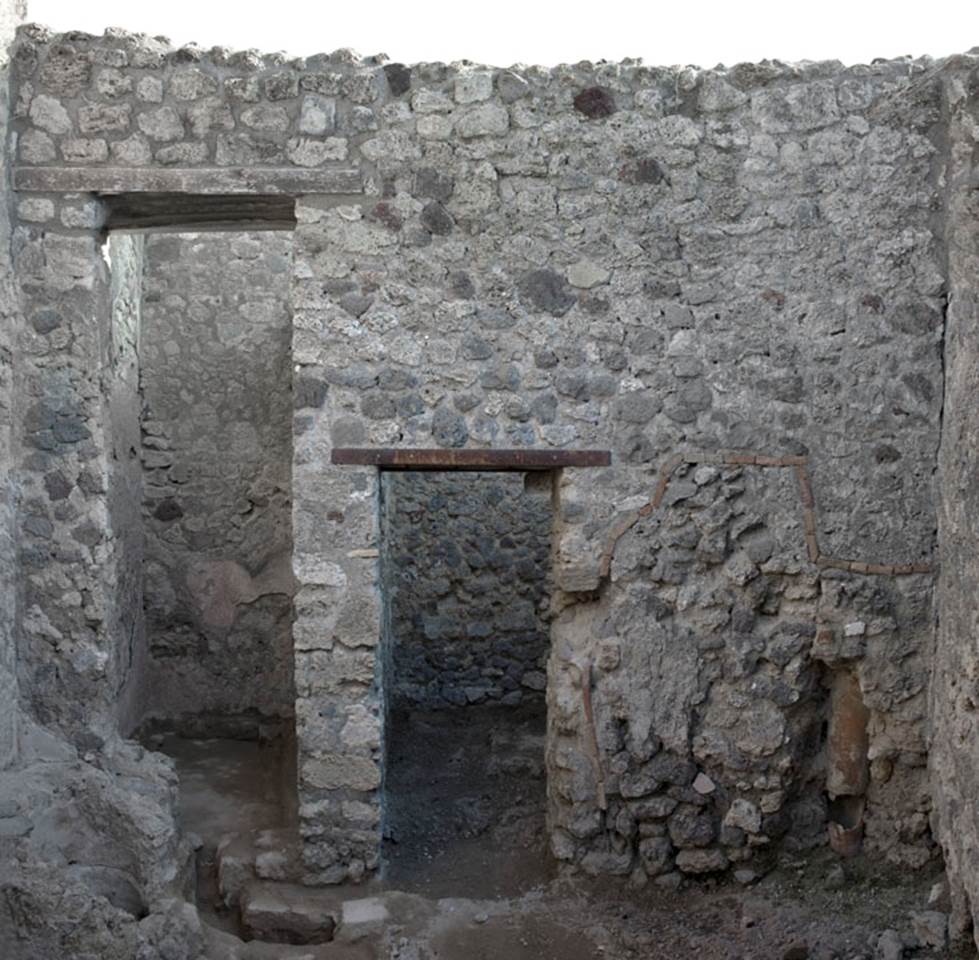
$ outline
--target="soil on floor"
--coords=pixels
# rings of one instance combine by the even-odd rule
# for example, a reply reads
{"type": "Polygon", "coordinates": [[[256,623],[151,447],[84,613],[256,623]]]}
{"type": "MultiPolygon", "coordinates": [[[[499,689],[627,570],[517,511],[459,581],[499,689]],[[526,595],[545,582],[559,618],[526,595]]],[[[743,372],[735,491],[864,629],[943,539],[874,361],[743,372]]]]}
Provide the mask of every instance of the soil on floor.
{"type": "Polygon", "coordinates": [[[386,887],[433,897],[465,897],[477,899],[518,895],[546,883],[555,876],[555,865],[548,855],[545,830],[546,786],[544,760],[546,716],[543,702],[517,706],[481,705],[449,711],[392,710],[387,727],[388,759],[385,778],[383,878],[386,887]]]}
{"type": "MultiPolygon", "coordinates": [[[[495,706],[436,712],[400,711],[392,715],[389,730],[384,878],[359,886],[323,891],[331,900],[381,897],[389,907],[390,922],[360,943],[294,947],[251,943],[211,958],[337,960],[353,957],[383,960],[697,960],[877,960],[876,943],[882,931],[895,928],[906,940],[905,957],[958,956],[912,948],[911,912],[925,910],[930,887],[941,878],[940,864],[918,871],[901,870],[864,856],[842,861],[826,847],[805,855],[785,853],[774,860],[768,873],[747,887],[730,879],[685,881],[675,890],[650,881],[640,888],[627,878],[591,878],[562,871],[547,853],[544,824],[545,801],[543,712],[540,708],[495,706]]],[[[205,840],[204,851],[226,833],[279,827],[289,820],[281,772],[287,768],[275,745],[235,741],[172,741],[162,747],[176,759],[181,781],[181,815],[186,828],[205,840]]],[[[205,923],[231,933],[230,919],[213,910],[205,860],[201,862],[200,907],[205,923]]]]}
{"type": "Polygon", "coordinates": [[[216,845],[224,835],[285,826],[292,816],[287,785],[289,761],[286,745],[281,739],[266,741],[219,739],[191,739],[166,734],[153,747],[174,759],[180,781],[178,813],[183,830],[197,835],[207,845],[216,845]]]}
{"type": "Polygon", "coordinates": [[[182,830],[197,839],[196,862],[196,901],[202,920],[220,930],[239,936],[241,931],[237,913],[223,908],[218,888],[216,856],[219,844],[226,838],[262,830],[283,828],[295,822],[294,784],[295,780],[294,751],[284,737],[279,737],[268,741],[188,738],[169,733],[157,737],[152,747],[174,759],[179,779],[178,816],[182,830]]]}

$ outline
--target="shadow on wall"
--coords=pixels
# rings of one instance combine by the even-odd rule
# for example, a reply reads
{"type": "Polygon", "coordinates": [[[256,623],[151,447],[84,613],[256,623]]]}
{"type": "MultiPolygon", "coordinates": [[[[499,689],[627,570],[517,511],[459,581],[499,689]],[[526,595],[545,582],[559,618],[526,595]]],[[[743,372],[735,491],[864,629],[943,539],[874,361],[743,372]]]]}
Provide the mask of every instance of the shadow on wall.
{"type": "Polygon", "coordinates": [[[219,233],[148,235],[143,280],[143,326],[140,345],[142,413],[143,519],[145,532],[144,599],[147,626],[146,717],[187,724],[196,715],[221,718],[224,730],[239,716],[243,734],[253,734],[256,723],[294,715],[292,648],[293,597],[291,490],[292,422],[291,316],[288,291],[292,236],[283,232],[219,233]]]}
{"type": "Polygon", "coordinates": [[[276,595],[292,597],[295,589],[291,552],[273,556],[254,578],[241,564],[228,560],[201,560],[191,566],[187,574],[187,584],[199,614],[201,623],[209,627],[231,628],[236,621],[239,606],[252,604],[261,597],[276,595]]]}
{"type": "Polygon", "coordinates": [[[516,705],[527,699],[542,699],[546,684],[545,667],[549,644],[548,610],[552,512],[550,474],[409,472],[382,474],[384,506],[384,576],[390,615],[391,675],[389,690],[393,703],[437,708],[489,702],[516,705]]]}

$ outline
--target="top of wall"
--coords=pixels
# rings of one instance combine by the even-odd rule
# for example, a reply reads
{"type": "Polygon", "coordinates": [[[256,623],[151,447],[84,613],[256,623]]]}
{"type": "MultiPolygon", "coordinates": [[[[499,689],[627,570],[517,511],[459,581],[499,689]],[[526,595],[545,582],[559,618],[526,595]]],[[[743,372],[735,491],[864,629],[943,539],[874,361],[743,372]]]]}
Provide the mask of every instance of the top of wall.
{"type": "Polygon", "coordinates": [[[640,58],[626,58],[621,61],[581,61],[573,64],[563,63],[550,67],[517,63],[507,67],[497,64],[479,64],[467,60],[405,64],[393,62],[386,54],[363,56],[347,47],[306,57],[293,57],[284,51],[266,52],[253,49],[237,51],[219,45],[207,49],[193,42],[177,47],[165,36],[154,36],[110,27],[100,36],[81,31],[56,32],[41,23],[27,23],[17,29],[18,40],[39,44],[98,46],[121,50],[131,54],[129,65],[136,67],[161,67],[168,63],[175,65],[201,63],[247,71],[287,68],[298,71],[316,70],[328,66],[372,68],[403,67],[429,80],[440,74],[492,69],[518,71],[526,80],[547,82],[552,79],[593,73],[639,79],[667,74],[683,75],[691,79],[706,73],[728,75],[735,81],[749,85],[766,84],[781,79],[797,80],[850,73],[856,76],[918,73],[968,55],[979,54],[979,47],[974,47],[965,54],[945,58],[921,57],[877,58],[870,64],[855,64],[848,67],[838,60],[788,62],[772,60],[706,68],[695,65],[648,65],[640,58]]]}
{"type": "MultiPolygon", "coordinates": [[[[384,54],[362,57],[347,48],[299,59],[284,54],[214,47],[208,50],[194,44],[175,47],[166,39],[109,27],[101,37],[76,30],[58,34],[38,23],[20,26],[14,49],[14,69],[21,83],[29,79],[38,92],[50,92],[62,97],[81,96],[90,86],[93,99],[124,97],[131,92],[145,102],[138,89],[113,87],[112,69],[152,70],[196,67],[218,79],[270,73],[257,88],[244,81],[224,91],[226,95],[251,102],[286,100],[306,92],[343,96],[357,105],[392,99],[460,77],[494,72],[494,87],[486,90],[479,84],[461,84],[453,98],[457,104],[477,103],[494,95],[511,104],[543,87],[566,86],[569,102],[584,83],[602,84],[613,97],[615,109],[635,107],[657,114],[663,96],[651,88],[671,84],[680,109],[708,113],[723,112],[741,104],[741,93],[782,83],[869,77],[906,81],[957,64],[973,65],[978,58],[967,54],[940,59],[930,57],[875,60],[872,64],[847,66],[836,60],[791,63],[773,60],[704,69],[692,66],[651,66],[638,59],[561,64],[551,67],[516,64],[508,68],[479,65],[467,61],[406,64],[390,62],[384,54]]],[[[197,99],[208,92],[206,83],[187,81],[185,94],[170,92],[179,100],[197,99]]],[[[583,105],[597,118],[605,115],[611,105],[598,100],[583,105]]],[[[430,112],[438,112],[438,104],[429,104],[430,112]]]]}
{"type": "MultiPolygon", "coordinates": [[[[473,161],[486,160],[491,143],[512,137],[533,139],[535,129],[557,124],[574,141],[579,123],[619,125],[627,115],[664,123],[663,140],[681,149],[690,118],[725,120],[739,114],[765,134],[821,130],[857,113],[873,112],[873,122],[924,131],[937,122],[936,80],[949,66],[974,66],[977,57],[901,59],[845,68],[839,61],[788,63],[773,61],[704,70],[684,66],[652,67],[638,60],[499,69],[464,62],[408,65],[387,62],[384,56],[361,58],[348,50],[302,58],[191,45],[175,48],[165,39],[110,28],[100,37],[80,32],[56,34],[35,24],[20,27],[12,52],[16,156],[20,167],[54,168],[53,175],[16,174],[18,190],[117,193],[138,190],[193,193],[280,192],[296,194],[377,194],[383,192],[382,179],[422,150],[433,155],[447,142],[464,146],[473,161]],[[179,170],[202,168],[228,171],[205,181],[180,179],[179,170]],[[170,167],[154,179],[146,180],[144,170],[170,167]],[[115,170],[115,177],[98,172],[99,167],[115,170]],[[247,171],[262,171],[257,184],[247,171]]],[[[528,165],[532,143],[515,146],[528,165]]]]}

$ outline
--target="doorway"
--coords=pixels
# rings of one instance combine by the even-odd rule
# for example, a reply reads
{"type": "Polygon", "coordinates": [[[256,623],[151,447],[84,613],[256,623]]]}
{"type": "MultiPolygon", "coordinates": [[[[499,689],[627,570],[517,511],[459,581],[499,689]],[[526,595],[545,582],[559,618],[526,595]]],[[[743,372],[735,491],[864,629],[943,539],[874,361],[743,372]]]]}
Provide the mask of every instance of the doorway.
{"type": "Polygon", "coordinates": [[[554,472],[382,471],[381,476],[381,573],[384,608],[384,698],[385,706],[384,851],[385,877],[392,885],[436,896],[506,896],[535,885],[550,876],[544,826],[545,804],[546,661],[549,649],[548,607],[554,472]]]}
{"type": "Polygon", "coordinates": [[[106,434],[111,450],[107,500],[111,525],[121,532],[123,561],[113,607],[118,673],[123,679],[118,708],[120,731],[173,758],[179,777],[178,812],[183,829],[202,840],[197,853],[199,904],[210,921],[232,903],[232,894],[217,889],[219,847],[255,857],[255,843],[274,841],[292,875],[298,877],[294,659],[293,655],[292,494],[293,408],[290,288],[292,233],[254,230],[194,232],[120,229],[111,231],[104,250],[111,274],[111,321],[106,344],[107,401],[106,434]]]}

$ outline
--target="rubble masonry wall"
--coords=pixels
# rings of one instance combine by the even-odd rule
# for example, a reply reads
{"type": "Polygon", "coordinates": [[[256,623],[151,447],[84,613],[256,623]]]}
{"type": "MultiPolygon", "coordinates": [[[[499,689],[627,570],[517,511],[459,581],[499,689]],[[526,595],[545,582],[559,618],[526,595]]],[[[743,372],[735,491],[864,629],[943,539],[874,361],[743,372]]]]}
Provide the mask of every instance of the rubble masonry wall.
{"type": "MultiPolygon", "coordinates": [[[[62,388],[61,372],[84,365],[84,319],[101,313],[90,201],[69,192],[73,183],[180,183],[217,192],[270,184],[298,195],[291,295],[296,396],[293,474],[296,710],[307,881],[356,879],[377,865],[382,714],[378,680],[378,476],[373,469],[332,466],[333,446],[611,448],[610,469],[565,469],[560,479],[553,632],[548,670],[550,827],[554,854],[594,872],[711,872],[775,846],[825,841],[825,725],[834,672],[853,672],[869,712],[865,840],[872,851],[912,866],[935,856],[926,750],[928,683],[934,637],[933,586],[946,277],[941,178],[949,150],[943,126],[943,75],[973,72],[973,60],[744,65],[709,71],[625,63],[499,70],[466,66],[384,64],[341,53],[300,61],[184,49],[125,34],[52,37],[30,28],[15,49],[17,162],[33,179],[15,242],[29,316],[54,308],[76,338],[70,346],[34,324],[25,351],[41,395],[25,425],[25,482],[52,528],[46,539],[24,531],[33,597],[60,632],[88,623],[77,665],[51,677],[49,644],[28,630],[22,681],[52,720],[84,734],[85,722],[49,706],[70,699],[100,717],[105,686],[89,677],[82,653],[116,643],[66,600],[64,581],[87,590],[88,571],[64,552],[73,521],[55,517],[40,485],[49,457],[64,464],[74,483],[103,453],[85,377],[62,388]]],[[[102,491],[79,485],[79,509],[98,510],[102,491]]]]}
{"type": "Polygon", "coordinates": [[[292,681],[291,466],[292,373],[291,368],[291,319],[288,302],[291,234],[279,232],[150,235],[143,284],[144,331],[141,346],[143,508],[140,515],[147,543],[143,587],[149,647],[142,718],[188,727],[207,721],[227,731],[257,732],[256,723],[292,716],[295,698],[292,681]]]}
{"type": "Polygon", "coordinates": [[[979,876],[974,865],[979,842],[979,826],[974,799],[978,788],[975,746],[977,733],[976,709],[979,697],[976,687],[979,632],[979,607],[976,602],[979,562],[976,546],[979,529],[979,488],[976,481],[979,426],[975,397],[979,384],[977,347],[979,332],[979,292],[977,288],[979,221],[979,195],[976,190],[975,128],[979,114],[977,75],[975,71],[946,78],[950,156],[945,200],[949,280],[949,304],[945,345],[945,396],[939,464],[941,491],[938,511],[941,566],[937,595],[938,626],[930,701],[930,744],[929,763],[935,801],[933,828],[941,841],[953,896],[952,934],[961,934],[979,913],[979,876]]]}
{"type": "Polygon", "coordinates": [[[509,705],[543,697],[549,630],[546,615],[552,517],[550,476],[537,477],[516,473],[425,473],[388,473],[383,479],[387,521],[382,536],[383,564],[387,564],[384,584],[391,610],[392,673],[387,694],[394,702],[429,709],[496,701],[509,705]]]}
{"type": "MultiPolygon", "coordinates": [[[[9,705],[0,719],[0,771],[16,759],[18,700],[16,660],[18,611],[18,580],[15,507],[15,437],[13,424],[15,415],[15,350],[18,324],[17,297],[10,250],[12,202],[9,180],[11,164],[5,149],[0,155],[0,259],[0,401],[0,702],[9,705]]],[[[0,8],[0,136],[6,144],[10,117],[9,88],[9,46],[13,39],[17,25],[25,13],[23,3],[11,2],[0,8]]]]}

